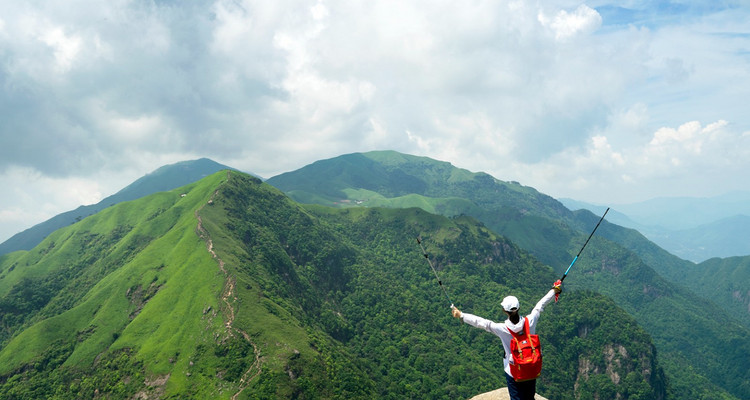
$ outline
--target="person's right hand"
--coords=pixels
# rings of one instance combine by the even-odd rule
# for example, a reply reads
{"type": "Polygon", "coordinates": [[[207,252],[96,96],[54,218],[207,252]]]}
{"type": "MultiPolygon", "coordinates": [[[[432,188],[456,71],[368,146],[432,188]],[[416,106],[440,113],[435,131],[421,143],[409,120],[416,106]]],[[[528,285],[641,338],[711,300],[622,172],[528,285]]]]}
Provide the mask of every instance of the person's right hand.
{"type": "Polygon", "coordinates": [[[561,293],[562,289],[562,283],[560,279],[553,284],[553,288],[555,292],[556,295],[558,295],[561,293]]]}
{"type": "Polygon", "coordinates": [[[452,306],[452,316],[456,318],[461,318],[462,316],[462,312],[454,306],[452,306]]]}

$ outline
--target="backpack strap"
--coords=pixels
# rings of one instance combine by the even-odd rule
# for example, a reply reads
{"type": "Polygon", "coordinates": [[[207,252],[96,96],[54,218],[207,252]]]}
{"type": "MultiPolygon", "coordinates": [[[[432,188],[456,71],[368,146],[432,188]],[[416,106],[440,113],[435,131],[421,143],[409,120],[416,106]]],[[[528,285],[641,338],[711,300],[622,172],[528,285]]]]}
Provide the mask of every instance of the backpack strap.
{"type": "Polygon", "coordinates": [[[530,329],[529,325],[528,318],[525,318],[525,328],[526,336],[528,341],[531,346],[532,352],[534,354],[536,353],[537,349],[534,345],[534,343],[531,339],[530,335],[530,329]]]}
{"type": "Polygon", "coordinates": [[[530,329],[529,322],[527,317],[524,317],[525,322],[524,325],[524,330],[526,334],[527,339],[530,340],[530,329]]]}
{"type": "Polygon", "coordinates": [[[530,329],[528,319],[529,318],[525,318],[525,330],[527,339],[531,345],[532,349],[532,353],[536,351],[536,347],[534,347],[533,343],[530,336],[530,329]]]}
{"type": "Polygon", "coordinates": [[[518,343],[518,339],[523,338],[524,332],[526,338],[532,349],[532,353],[536,353],[536,348],[531,340],[530,335],[530,329],[528,319],[527,317],[524,317],[524,328],[522,332],[518,333],[513,332],[511,329],[508,329],[511,334],[513,339],[516,343],[516,348],[519,349],[520,354],[520,344],[518,343]]]}

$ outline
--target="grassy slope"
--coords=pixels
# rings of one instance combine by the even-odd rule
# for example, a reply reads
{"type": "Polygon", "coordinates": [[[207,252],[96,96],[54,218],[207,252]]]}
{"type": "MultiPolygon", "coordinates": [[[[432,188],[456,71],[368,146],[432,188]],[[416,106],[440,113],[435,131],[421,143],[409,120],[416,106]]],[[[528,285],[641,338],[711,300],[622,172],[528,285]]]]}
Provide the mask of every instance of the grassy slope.
{"type": "MultiPolygon", "coordinates": [[[[235,318],[235,335],[248,334],[262,356],[261,365],[252,371],[249,377],[257,377],[251,381],[246,393],[254,393],[262,398],[287,397],[310,388],[292,384],[286,371],[293,365],[305,370],[306,383],[312,387],[316,385],[326,392],[325,384],[320,382],[325,375],[323,368],[319,349],[313,348],[309,330],[289,309],[293,307],[287,305],[288,299],[269,296],[275,277],[267,271],[262,257],[256,257],[230,227],[235,223],[227,213],[227,207],[233,207],[226,198],[226,192],[248,185],[261,193],[276,191],[256,180],[240,174],[232,174],[232,188],[218,191],[214,205],[201,211],[205,228],[212,239],[216,252],[235,281],[233,294],[222,307],[225,311],[231,304],[235,318]]],[[[254,202],[254,193],[244,193],[246,201],[254,202]]]]}
{"type": "MultiPolygon", "coordinates": [[[[264,260],[243,258],[243,248],[225,226],[231,223],[223,206],[206,205],[215,195],[219,201],[229,179],[261,181],[235,173],[221,172],[186,187],[114,206],[67,228],[57,231],[31,252],[15,252],[0,258],[0,294],[3,310],[14,310],[20,286],[34,297],[42,295],[27,288],[37,282],[61,281],[49,298],[42,296],[26,319],[0,349],[0,383],[6,395],[70,398],[92,396],[95,389],[119,397],[138,390],[165,396],[208,398],[228,398],[236,394],[255,394],[265,398],[288,397],[295,393],[315,393],[318,388],[333,393],[325,381],[326,367],[320,352],[331,346],[325,333],[319,339],[285,306],[290,300],[262,292],[278,277],[265,270],[264,260]],[[206,248],[208,239],[219,252],[227,276],[206,248]],[[291,365],[303,378],[292,384],[286,371],[291,365]],[[128,377],[109,370],[113,368],[130,371],[128,377]],[[199,230],[197,215],[201,216],[203,231],[199,230]],[[140,376],[141,383],[127,383],[140,376]]],[[[285,197],[269,186],[259,185],[281,198],[285,197]]],[[[325,354],[338,354],[333,349],[325,354]]]]}
{"type": "MultiPolygon", "coordinates": [[[[77,272],[101,279],[89,286],[71,308],[34,323],[7,343],[0,353],[0,373],[5,374],[33,360],[58,341],[72,341],[76,346],[64,365],[71,366],[91,365],[100,353],[126,348],[135,349],[136,358],[144,361],[148,376],[171,374],[166,392],[183,392],[185,388],[184,378],[198,342],[209,340],[222,325],[221,316],[214,319],[207,318],[203,311],[210,307],[216,309],[224,278],[195,231],[197,222],[192,212],[207,202],[214,188],[224,179],[226,174],[218,174],[182,189],[188,196],[180,197],[177,191],[161,193],[104,210],[99,214],[56,232],[30,252],[16,254],[2,263],[4,272],[9,261],[20,265],[3,278],[4,290],[22,275],[41,275],[67,264],[76,263],[75,256],[86,257],[80,247],[85,238],[95,234],[105,235],[124,226],[133,227],[115,243],[106,243],[106,249],[93,249],[106,255],[77,272]]],[[[211,391],[216,382],[205,387],[193,387],[199,391],[211,391]]]]}

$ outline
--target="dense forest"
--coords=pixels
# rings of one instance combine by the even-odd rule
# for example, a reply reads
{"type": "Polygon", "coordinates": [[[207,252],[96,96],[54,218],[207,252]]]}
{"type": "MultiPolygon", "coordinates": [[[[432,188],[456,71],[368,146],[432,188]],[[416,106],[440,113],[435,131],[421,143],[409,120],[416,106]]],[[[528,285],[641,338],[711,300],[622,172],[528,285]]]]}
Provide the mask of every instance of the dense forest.
{"type": "MultiPolygon", "coordinates": [[[[586,211],[571,212],[555,200],[531,188],[453,167],[448,163],[391,152],[371,152],[320,161],[263,183],[250,175],[224,171],[178,189],[119,203],[50,234],[34,249],[0,255],[0,398],[465,398],[503,386],[502,347],[496,337],[450,318],[449,304],[415,240],[420,236],[451,298],[463,310],[492,319],[503,319],[498,301],[508,293],[518,296],[527,312],[564,270],[599,217],[586,211]]],[[[561,300],[546,307],[539,326],[546,363],[537,391],[549,398],[738,399],[749,396],[750,344],[746,315],[747,297],[742,285],[747,258],[715,259],[695,266],[666,252],[636,232],[604,221],[568,279],[561,300]]]]}
{"type": "MultiPolygon", "coordinates": [[[[724,396],[750,397],[750,331],[744,322],[750,315],[747,305],[748,296],[735,279],[746,275],[741,258],[725,259],[716,269],[708,262],[698,266],[668,253],[634,230],[611,224],[605,220],[576,266],[576,273],[565,282],[568,288],[594,291],[608,296],[635,318],[652,337],[676,398],[720,398],[724,396]],[[716,348],[731,349],[731,362],[716,348]]],[[[470,215],[562,274],[599,218],[585,210],[572,212],[550,197],[516,182],[504,182],[484,173],[473,173],[445,162],[388,151],[349,154],[318,162],[267,180],[298,201],[342,208],[374,206],[400,208],[411,206],[447,216],[470,215]]]]}
{"type": "MultiPolygon", "coordinates": [[[[300,205],[272,187],[244,174],[221,172],[186,187],[114,206],[51,235],[30,252],[16,252],[0,257],[0,300],[4,333],[0,355],[0,398],[233,398],[464,398],[503,386],[502,350],[496,337],[456,321],[414,239],[421,236],[452,297],[465,311],[500,319],[499,299],[512,292],[522,300],[522,309],[529,310],[557,278],[553,269],[471,217],[446,218],[417,209],[340,209],[300,205]]],[[[650,335],[609,297],[587,290],[565,290],[559,302],[545,309],[539,328],[545,353],[545,367],[538,391],[552,398],[670,398],[670,383],[659,364],[650,335]]]]}

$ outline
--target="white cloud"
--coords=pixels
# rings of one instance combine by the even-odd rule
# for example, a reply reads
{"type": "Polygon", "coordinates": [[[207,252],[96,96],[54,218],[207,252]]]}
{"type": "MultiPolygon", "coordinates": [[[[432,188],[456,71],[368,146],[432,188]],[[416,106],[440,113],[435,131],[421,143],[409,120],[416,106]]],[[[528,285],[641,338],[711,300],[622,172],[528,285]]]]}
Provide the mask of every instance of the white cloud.
{"type": "Polygon", "coordinates": [[[314,7],[313,5],[310,9],[311,14],[314,20],[321,20],[327,17],[329,14],[328,8],[320,1],[318,1],[314,7]]]}
{"type": "Polygon", "coordinates": [[[0,201],[0,241],[3,241],[21,230],[19,226],[29,228],[28,221],[41,222],[63,212],[71,210],[81,205],[94,204],[102,199],[102,188],[96,180],[80,178],[49,178],[30,168],[12,168],[7,170],[0,177],[0,181],[8,185],[9,190],[5,192],[0,201]]]}
{"type": "Polygon", "coordinates": [[[81,50],[82,41],[81,38],[75,35],[66,35],[62,28],[56,27],[40,34],[40,39],[53,49],[54,53],[56,70],[63,73],[70,70],[81,50]]]}
{"type": "Polygon", "coordinates": [[[578,34],[589,34],[594,32],[602,25],[602,19],[598,12],[584,4],[582,4],[572,12],[564,10],[559,10],[553,17],[549,17],[543,12],[539,13],[538,18],[541,24],[550,28],[554,31],[556,40],[564,40],[569,38],[578,34]]]}
{"type": "Polygon", "coordinates": [[[671,154],[679,154],[687,156],[700,156],[705,146],[708,146],[717,140],[717,135],[721,135],[723,129],[727,126],[727,122],[722,120],[708,125],[704,127],[697,121],[692,121],[684,124],[676,129],[664,127],[655,132],[653,137],[645,151],[646,154],[660,155],[671,154]]]}
{"type": "MultiPolygon", "coordinates": [[[[63,2],[11,2],[4,5],[0,34],[0,186],[24,188],[26,184],[7,175],[25,167],[53,180],[80,179],[87,182],[115,173],[124,185],[163,164],[203,156],[267,177],[347,152],[388,149],[434,157],[464,168],[492,172],[496,177],[534,185],[543,192],[583,199],[666,195],[689,187],[696,191],[709,183],[685,183],[702,179],[718,188],[736,189],[738,171],[747,170],[748,94],[748,10],[690,9],[690,15],[660,18],[659,10],[644,9],[642,20],[607,20],[606,3],[501,1],[457,2],[444,0],[419,2],[319,0],[305,4],[287,1],[222,0],[180,3],[78,0],[74,6],[63,2]]],[[[634,9],[654,6],[646,1],[629,4],[634,9]]],[[[38,209],[44,195],[28,204],[38,209]]],[[[2,205],[0,214],[20,209],[2,205]]]]}
{"type": "Polygon", "coordinates": [[[590,201],[625,203],[655,197],[653,193],[677,196],[709,196],[747,187],[746,171],[750,169],[750,137],[732,130],[728,122],[722,120],[704,125],[696,121],[687,122],[676,128],[664,127],[657,130],[649,137],[643,137],[641,141],[631,140],[621,147],[614,148],[605,135],[592,136],[585,145],[572,147],[549,158],[542,163],[528,164],[514,163],[509,169],[500,169],[498,173],[517,177],[522,183],[536,187],[545,187],[549,193],[561,197],[586,198],[590,201]]]}

